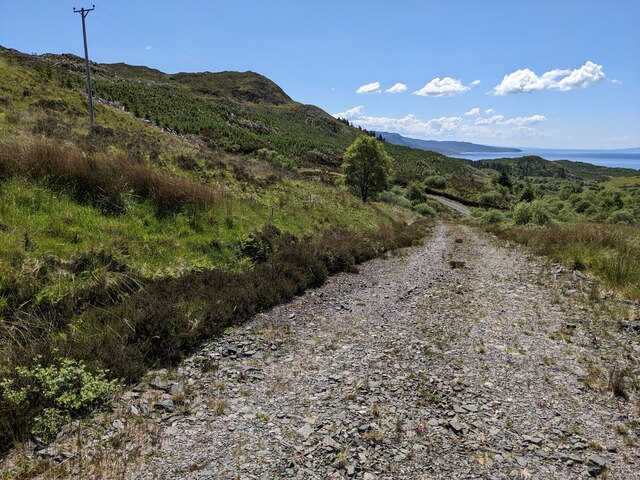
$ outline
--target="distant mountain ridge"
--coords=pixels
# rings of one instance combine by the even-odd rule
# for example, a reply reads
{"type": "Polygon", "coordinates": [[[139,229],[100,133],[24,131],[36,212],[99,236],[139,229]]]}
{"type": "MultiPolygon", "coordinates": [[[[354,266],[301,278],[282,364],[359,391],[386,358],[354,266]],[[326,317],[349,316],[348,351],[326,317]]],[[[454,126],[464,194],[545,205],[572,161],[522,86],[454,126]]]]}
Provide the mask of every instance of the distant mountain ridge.
{"type": "Polygon", "coordinates": [[[458,141],[446,141],[424,140],[406,137],[396,133],[384,132],[380,132],[376,131],[375,133],[383,138],[388,142],[395,145],[405,146],[418,149],[433,151],[447,155],[469,153],[493,153],[516,152],[521,152],[522,150],[515,148],[490,146],[458,141]]]}

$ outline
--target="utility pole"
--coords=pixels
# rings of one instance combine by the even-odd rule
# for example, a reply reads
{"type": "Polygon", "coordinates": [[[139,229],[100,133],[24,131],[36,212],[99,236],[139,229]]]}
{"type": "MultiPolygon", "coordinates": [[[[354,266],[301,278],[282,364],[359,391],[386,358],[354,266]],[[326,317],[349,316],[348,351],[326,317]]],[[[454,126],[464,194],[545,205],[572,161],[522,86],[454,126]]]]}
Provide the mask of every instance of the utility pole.
{"type": "Polygon", "coordinates": [[[82,18],[82,23],[84,46],[85,57],[86,73],[88,89],[89,106],[90,124],[93,125],[94,123],[94,114],[93,101],[91,81],[91,76],[88,52],[86,31],[85,20],[90,11],[92,11],[96,8],[93,4],[91,9],[87,9],[83,8],[79,9],[74,8],[73,11],[75,13],[80,13],[82,18]]]}

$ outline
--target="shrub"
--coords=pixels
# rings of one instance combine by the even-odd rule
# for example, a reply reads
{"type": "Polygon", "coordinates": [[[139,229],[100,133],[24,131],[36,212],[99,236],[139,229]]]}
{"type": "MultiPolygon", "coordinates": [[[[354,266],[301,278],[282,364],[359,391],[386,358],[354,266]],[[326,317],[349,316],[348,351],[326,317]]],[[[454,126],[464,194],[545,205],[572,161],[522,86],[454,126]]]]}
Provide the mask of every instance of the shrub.
{"type": "Polygon", "coordinates": [[[526,225],[530,223],[532,219],[533,212],[530,204],[526,203],[518,203],[513,210],[513,220],[516,225],[526,225]]]}
{"type": "Polygon", "coordinates": [[[622,209],[624,210],[618,210],[613,212],[609,215],[608,220],[610,223],[614,223],[632,225],[637,222],[632,212],[622,209]]]}
{"type": "Polygon", "coordinates": [[[498,210],[493,209],[485,212],[481,217],[483,222],[487,224],[493,225],[494,224],[498,224],[502,221],[503,217],[501,212],[498,210]]]}
{"type": "Polygon", "coordinates": [[[551,223],[551,218],[549,213],[545,206],[538,202],[533,202],[531,205],[531,222],[538,226],[542,226],[547,225],[551,223]]]}
{"type": "Polygon", "coordinates": [[[418,203],[413,207],[415,211],[424,216],[427,217],[431,218],[436,216],[436,212],[434,208],[430,205],[426,203],[418,203]]]}
{"type": "Polygon", "coordinates": [[[529,185],[527,184],[522,191],[520,196],[520,200],[523,202],[530,202],[534,200],[535,198],[535,194],[533,188],[529,185]]]}
{"type": "Polygon", "coordinates": [[[491,206],[498,206],[502,200],[502,196],[499,192],[495,191],[489,191],[491,192],[486,192],[480,195],[478,198],[479,203],[484,205],[491,206]]]}
{"type": "Polygon", "coordinates": [[[429,176],[425,178],[425,184],[429,187],[435,189],[444,190],[447,186],[447,184],[446,180],[441,176],[435,175],[433,176],[429,176]]]}
{"type": "Polygon", "coordinates": [[[6,420],[0,422],[0,437],[7,439],[23,432],[19,430],[31,430],[33,434],[41,436],[46,442],[55,436],[60,425],[70,419],[71,415],[83,412],[107,399],[114,391],[117,385],[117,381],[108,381],[103,370],[90,371],[82,361],[68,359],[44,367],[39,363],[31,367],[16,367],[13,373],[0,382],[0,410],[6,420]]]}
{"type": "Polygon", "coordinates": [[[406,195],[408,199],[415,203],[424,203],[427,199],[424,188],[424,186],[419,183],[415,182],[410,182],[408,186],[406,195]]]}
{"type": "Polygon", "coordinates": [[[378,201],[380,201],[400,206],[408,209],[412,208],[411,201],[407,198],[392,191],[385,191],[380,193],[379,193],[377,197],[378,201]]]}

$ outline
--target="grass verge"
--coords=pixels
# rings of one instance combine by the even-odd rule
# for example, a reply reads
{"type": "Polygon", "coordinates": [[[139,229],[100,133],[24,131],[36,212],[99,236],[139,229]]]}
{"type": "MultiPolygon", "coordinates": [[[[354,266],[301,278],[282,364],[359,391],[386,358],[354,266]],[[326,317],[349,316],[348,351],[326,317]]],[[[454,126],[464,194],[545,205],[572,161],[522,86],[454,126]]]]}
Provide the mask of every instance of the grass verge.
{"type": "Polygon", "coordinates": [[[537,254],[545,255],[565,264],[570,268],[579,270],[588,269],[604,280],[607,284],[633,299],[640,299],[640,229],[636,226],[585,223],[563,224],[537,228],[517,226],[492,230],[501,237],[509,239],[525,245],[537,254]]]}

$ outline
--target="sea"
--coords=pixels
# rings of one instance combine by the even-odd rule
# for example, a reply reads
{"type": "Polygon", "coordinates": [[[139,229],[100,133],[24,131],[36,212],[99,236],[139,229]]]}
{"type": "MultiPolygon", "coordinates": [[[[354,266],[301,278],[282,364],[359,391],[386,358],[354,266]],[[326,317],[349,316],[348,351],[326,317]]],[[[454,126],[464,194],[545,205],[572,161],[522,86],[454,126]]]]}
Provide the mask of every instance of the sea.
{"type": "Polygon", "coordinates": [[[620,150],[549,149],[521,148],[522,152],[476,153],[464,153],[453,155],[451,157],[473,160],[504,158],[506,157],[511,158],[532,155],[539,156],[548,160],[566,160],[589,163],[606,167],[627,168],[639,170],[640,176],[640,148],[620,150]]]}

